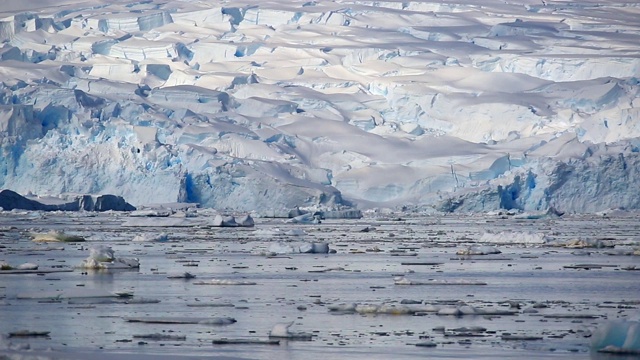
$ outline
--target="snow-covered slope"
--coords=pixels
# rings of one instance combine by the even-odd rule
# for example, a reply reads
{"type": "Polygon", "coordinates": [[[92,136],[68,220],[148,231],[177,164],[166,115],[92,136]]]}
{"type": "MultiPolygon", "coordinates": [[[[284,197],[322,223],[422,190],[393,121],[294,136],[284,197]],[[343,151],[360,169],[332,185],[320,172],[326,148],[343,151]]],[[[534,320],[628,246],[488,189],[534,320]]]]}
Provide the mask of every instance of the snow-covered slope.
{"type": "Polygon", "coordinates": [[[551,205],[565,211],[596,211],[615,206],[640,207],[637,145],[640,133],[640,4],[630,1],[452,1],[247,1],[84,1],[29,0],[0,3],[0,188],[39,194],[84,193],[120,195],[135,205],[163,202],[197,202],[205,206],[243,210],[278,209],[305,206],[353,204],[362,207],[378,206],[427,205],[446,210],[484,211],[498,207],[541,209],[551,205]]]}

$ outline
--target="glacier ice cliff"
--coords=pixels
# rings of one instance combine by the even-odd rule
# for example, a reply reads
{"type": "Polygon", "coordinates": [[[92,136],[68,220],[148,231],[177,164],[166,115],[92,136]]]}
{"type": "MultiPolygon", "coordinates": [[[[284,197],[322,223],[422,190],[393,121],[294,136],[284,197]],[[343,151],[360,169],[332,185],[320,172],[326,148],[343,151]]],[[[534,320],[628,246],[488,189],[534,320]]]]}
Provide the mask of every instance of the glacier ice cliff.
{"type": "Polygon", "coordinates": [[[605,1],[579,3],[526,1],[518,4],[489,0],[481,7],[466,2],[294,1],[286,4],[255,2],[190,2],[153,0],[142,2],[63,4],[51,8],[26,1],[0,11],[0,188],[46,196],[69,193],[118,195],[135,205],[181,202],[241,211],[306,207],[430,207],[445,211],[485,211],[500,208],[535,210],[551,207],[568,212],[591,212],[613,207],[638,208],[638,144],[640,133],[640,23],[636,15],[638,4],[605,1]]]}
{"type": "Polygon", "coordinates": [[[484,212],[497,209],[516,209],[526,211],[533,211],[551,208],[561,212],[594,212],[615,208],[636,209],[640,208],[640,154],[636,152],[599,155],[583,159],[572,159],[565,161],[546,160],[542,163],[526,170],[518,171],[507,179],[496,181],[481,190],[455,192],[448,194],[439,204],[439,209],[448,212],[484,212]]]}

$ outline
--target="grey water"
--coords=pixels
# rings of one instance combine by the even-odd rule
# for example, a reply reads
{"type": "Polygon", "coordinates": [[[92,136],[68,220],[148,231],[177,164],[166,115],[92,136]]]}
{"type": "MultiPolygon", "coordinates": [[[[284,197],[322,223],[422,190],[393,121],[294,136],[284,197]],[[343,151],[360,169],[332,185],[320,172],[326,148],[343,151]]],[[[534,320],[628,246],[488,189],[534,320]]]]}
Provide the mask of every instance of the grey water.
{"type": "Polygon", "coordinates": [[[625,359],[596,353],[590,349],[589,339],[596,326],[609,319],[637,316],[640,299],[640,257],[629,255],[640,239],[639,218],[633,214],[612,218],[597,216],[570,216],[527,220],[486,216],[434,216],[403,214],[396,216],[371,216],[358,220],[329,220],[312,225],[289,224],[280,219],[256,219],[255,228],[216,228],[197,221],[176,226],[163,226],[163,219],[152,219],[140,227],[125,214],[0,212],[0,262],[16,265],[29,262],[38,265],[40,272],[22,274],[0,273],[0,334],[5,337],[0,347],[0,356],[22,358],[29,355],[59,358],[109,357],[138,359],[157,358],[308,359],[407,359],[424,358],[461,359],[520,358],[535,359],[560,358],[625,359]],[[511,315],[484,314],[452,316],[428,312],[396,314],[364,314],[329,310],[343,304],[400,305],[402,301],[442,307],[469,305],[477,309],[511,311],[511,315]],[[141,268],[128,270],[89,270],[76,268],[95,245],[109,245],[118,257],[139,258],[141,268]],[[213,344],[214,339],[266,340],[274,324],[292,322],[290,331],[312,334],[311,341],[281,340],[279,345],[249,344],[213,344]],[[511,234],[514,238],[509,244],[493,244],[502,254],[467,257],[456,255],[458,250],[477,243],[486,232],[511,234]],[[300,244],[307,242],[327,242],[335,254],[268,254],[273,243],[300,244]],[[227,325],[144,323],[127,320],[150,317],[168,319],[231,317],[237,321],[227,325]],[[83,236],[85,243],[33,243],[30,234],[52,230],[83,236]],[[557,245],[575,239],[602,240],[608,247],[575,248],[557,245]],[[167,233],[168,242],[132,242],[135,235],[167,233]],[[531,233],[544,234],[549,243],[522,243],[517,235],[531,233]],[[197,285],[212,279],[252,283],[256,285],[197,285]],[[48,332],[48,336],[8,337],[10,333],[23,330],[48,332]],[[404,277],[427,285],[396,285],[394,279],[404,277]],[[192,279],[168,278],[186,272],[196,276],[192,279]],[[463,330],[475,327],[484,329],[477,332],[463,330]],[[165,337],[148,339],[156,333],[165,337]]]}

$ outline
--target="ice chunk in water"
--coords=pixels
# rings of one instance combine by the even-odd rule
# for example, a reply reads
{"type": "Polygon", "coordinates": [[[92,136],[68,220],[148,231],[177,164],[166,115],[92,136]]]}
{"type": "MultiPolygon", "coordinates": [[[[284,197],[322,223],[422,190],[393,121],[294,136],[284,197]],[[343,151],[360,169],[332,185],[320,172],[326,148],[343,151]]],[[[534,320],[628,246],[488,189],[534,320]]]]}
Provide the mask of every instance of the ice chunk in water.
{"type": "Polygon", "coordinates": [[[287,323],[277,323],[272,329],[269,334],[269,337],[278,338],[284,338],[292,340],[302,340],[306,341],[311,340],[312,336],[311,334],[300,332],[293,332],[289,331],[289,327],[293,326],[293,322],[289,322],[287,323]]]}
{"type": "Polygon", "coordinates": [[[115,258],[113,249],[108,246],[98,245],[90,248],[90,256],[79,265],[80,268],[89,269],[130,269],[139,268],[140,264],[138,258],[115,258]]]}
{"type": "Polygon", "coordinates": [[[491,246],[481,245],[475,245],[465,248],[466,249],[461,249],[456,252],[457,255],[480,255],[499,254],[502,252],[496,248],[491,246]]]}
{"type": "Polygon", "coordinates": [[[137,242],[164,242],[168,241],[168,235],[165,233],[155,234],[149,233],[146,233],[135,236],[132,240],[132,241],[137,242]]]}
{"type": "Polygon", "coordinates": [[[636,321],[618,320],[611,320],[599,326],[592,336],[591,341],[591,345],[594,350],[606,352],[623,353],[640,353],[640,322],[636,321]]]}
{"type": "Polygon", "coordinates": [[[280,337],[285,338],[289,336],[289,329],[293,324],[293,322],[290,322],[286,323],[277,323],[277,324],[273,326],[272,330],[270,332],[269,336],[276,337],[280,337]]]}
{"type": "Polygon", "coordinates": [[[89,257],[94,260],[100,262],[104,262],[113,261],[115,257],[114,252],[112,248],[108,246],[97,245],[90,248],[90,253],[89,257]]]}
{"type": "Polygon", "coordinates": [[[16,268],[19,270],[37,270],[39,266],[37,264],[31,263],[23,263],[16,268]]]}

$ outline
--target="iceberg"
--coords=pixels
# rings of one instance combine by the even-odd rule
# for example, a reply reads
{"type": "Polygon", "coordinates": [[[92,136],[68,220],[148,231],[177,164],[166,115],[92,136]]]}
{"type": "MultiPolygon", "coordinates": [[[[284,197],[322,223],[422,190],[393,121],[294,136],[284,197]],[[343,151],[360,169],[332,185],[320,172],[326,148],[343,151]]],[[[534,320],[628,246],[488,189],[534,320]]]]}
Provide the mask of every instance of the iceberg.
{"type": "Polygon", "coordinates": [[[102,245],[97,245],[90,248],[90,255],[77,266],[82,269],[101,270],[139,269],[140,265],[138,258],[117,258],[114,251],[111,247],[102,245]]]}
{"type": "Polygon", "coordinates": [[[297,332],[293,332],[288,329],[293,325],[293,322],[289,322],[287,323],[279,323],[275,324],[269,333],[269,338],[274,338],[278,339],[279,338],[291,340],[296,340],[309,341],[312,339],[313,335],[309,333],[297,332]]]}
{"type": "Polygon", "coordinates": [[[252,227],[256,225],[253,219],[250,215],[243,215],[237,218],[234,216],[224,216],[219,214],[215,216],[215,217],[211,225],[215,227],[252,227]]]}
{"type": "Polygon", "coordinates": [[[593,333],[591,339],[591,346],[594,351],[602,352],[624,354],[640,354],[640,322],[623,319],[611,320],[599,326],[593,333]]]}

